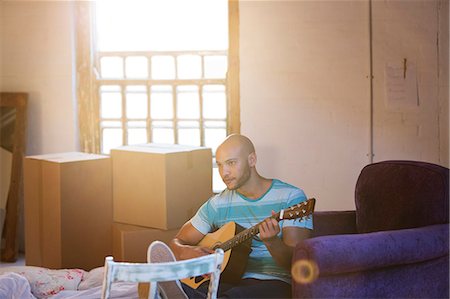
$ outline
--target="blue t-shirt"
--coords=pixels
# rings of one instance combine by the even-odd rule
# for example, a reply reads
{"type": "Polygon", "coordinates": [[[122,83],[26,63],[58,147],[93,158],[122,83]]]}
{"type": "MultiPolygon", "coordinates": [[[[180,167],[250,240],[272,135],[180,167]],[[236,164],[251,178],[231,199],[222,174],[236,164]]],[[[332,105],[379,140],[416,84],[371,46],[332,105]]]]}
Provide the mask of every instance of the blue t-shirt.
{"type": "MultiPolygon", "coordinates": [[[[266,193],[257,199],[249,199],[244,196],[235,190],[230,190],[226,189],[214,196],[204,203],[191,220],[191,224],[199,231],[203,234],[209,233],[219,228],[228,222],[233,221],[245,228],[249,228],[256,225],[271,215],[272,210],[276,212],[307,200],[304,192],[300,189],[276,179],[273,178],[271,186],[266,193]]],[[[242,278],[271,279],[277,279],[290,283],[291,277],[289,272],[285,269],[277,265],[264,244],[260,239],[258,234],[252,238],[251,250],[246,270],[242,278]]],[[[279,221],[281,230],[279,234],[280,239],[282,236],[282,228],[290,226],[313,229],[312,216],[301,219],[279,221]]]]}

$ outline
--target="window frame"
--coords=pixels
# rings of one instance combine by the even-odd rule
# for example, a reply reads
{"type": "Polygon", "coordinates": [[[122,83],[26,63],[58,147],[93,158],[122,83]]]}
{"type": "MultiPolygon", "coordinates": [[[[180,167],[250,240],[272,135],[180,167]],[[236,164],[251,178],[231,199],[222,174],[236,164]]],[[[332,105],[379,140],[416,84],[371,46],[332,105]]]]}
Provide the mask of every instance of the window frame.
{"type": "MultiPolygon", "coordinates": [[[[194,79],[181,79],[175,78],[171,79],[133,78],[125,78],[125,74],[123,78],[97,78],[96,82],[99,101],[99,123],[100,139],[103,135],[103,130],[102,121],[108,121],[113,119],[102,118],[100,114],[101,102],[101,86],[119,86],[122,100],[122,118],[113,121],[120,121],[122,125],[122,144],[128,145],[128,131],[127,122],[134,120],[126,116],[126,102],[127,86],[145,86],[147,95],[147,100],[150,108],[151,96],[151,87],[158,85],[172,86],[174,100],[174,113],[173,118],[166,120],[173,123],[173,130],[174,134],[173,139],[175,144],[179,143],[178,135],[179,123],[190,119],[179,118],[176,114],[176,106],[177,88],[181,86],[198,86],[200,116],[194,120],[199,122],[200,138],[200,142],[199,146],[205,146],[205,131],[207,128],[204,122],[213,121],[225,121],[226,136],[229,134],[229,111],[227,106],[227,117],[223,119],[205,118],[202,113],[203,93],[204,86],[211,85],[224,85],[228,104],[227,83],[227,78],[207,79],[202,78],[194,79]]],[[[124,65],[123,70],[125,70],[125,62],[128,57],[146,57],[148,62],[147,70],[150,71],[150,62],[152,57],[157,56],[168,56],[173,57],[175,64],[175,69],[177,69],[177,57],[185,55],[193,55],[200,56],[202,60],[202,73],[204,69],[204,57],[219,56],[228,56],[227,51],[125,51],[115,52],[110,51],[106,52],[97,52],[95,55],[95,65],[97,70],[100,70],[100,62],[103,57],[119,57],[122,61],[124,65]]],[[[139,121],[145,121],[147,130],[147,141],[152,142],[152,123],[155,121],[150,114],[150,109],[146,118],[139,121]]],[[[102,149],[102,145],[100,142],[101,153],[105,154],[102,149]]]]}
{"type": "MultiPolygon", "coordinates": [[[[97,55],[95,51],[94,24],[95,1],[77,1],[75,10],[76,18],[76,31],[77,49],[76,53],[78,116],[79,120],[80,150],[84,152],[92,153],[101,154],[100,141],[100,107],[99,86],[98,81],[100,77],[98,72],[97,55]]],[[[228,21],[229,31],[228,70],[225,82],[227,98],[227,122],[226,134],[240,133],[240,109],[239,78],[239,1],[235,0],[228,0],[228,21]]]]}

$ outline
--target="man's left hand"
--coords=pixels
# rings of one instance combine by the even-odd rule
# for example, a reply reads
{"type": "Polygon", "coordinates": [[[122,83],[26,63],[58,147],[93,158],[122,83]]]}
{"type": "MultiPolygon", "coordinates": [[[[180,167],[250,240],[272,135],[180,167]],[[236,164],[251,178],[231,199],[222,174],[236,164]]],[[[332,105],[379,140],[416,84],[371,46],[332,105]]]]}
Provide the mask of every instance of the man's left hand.
{"type": "MultiPolygon", "coordinates": [[[[260,224],[259,229],[260,235],[260,239],[264,242],[270,241],[272,239],[276,238],[280,231],[280,228],[277,220],[273,217],[269,217],[270,218],[267,218],[260,224]]],[[[272,212],[272,216],[276,214],[273,210],[272,212]]]]}

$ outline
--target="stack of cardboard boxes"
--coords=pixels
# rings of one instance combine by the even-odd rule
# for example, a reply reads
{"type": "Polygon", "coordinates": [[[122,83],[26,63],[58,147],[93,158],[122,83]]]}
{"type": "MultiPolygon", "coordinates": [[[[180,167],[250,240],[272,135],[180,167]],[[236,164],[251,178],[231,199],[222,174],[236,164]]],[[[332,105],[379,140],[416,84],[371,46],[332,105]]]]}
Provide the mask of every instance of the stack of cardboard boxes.
{"type": "Polygon", "coordinates": [[[194,215],[197,210],[212,194],[212,154],[209,148],[192,147],[177,145],[163,145],[149,144],[138,146],[125,146],[111,151],[113,170],[113,215],[114,221],[113,232],[113,256],[118,260],[138,262],[145,262],[148,245],[155,240],[160,240],[166,242],[173,238],[181,226],[194,215]]]}
{"type": "Polygon", "coordinates": [[[125,146],[111,150],[111,157],[81,153],[69,153],[26,157],[24,165],[25,207],[25,238],[26,264],[51,268],[82,268],[88,270],[103,265],[105,256],[112,254],[117,261],[145,262],[148,245],[154,240],[169,241],[184,223],[192,217],[200,206],[212,195],[212,154],[209,148],[174,145],[147,144],[136,146],[125,146]]]}

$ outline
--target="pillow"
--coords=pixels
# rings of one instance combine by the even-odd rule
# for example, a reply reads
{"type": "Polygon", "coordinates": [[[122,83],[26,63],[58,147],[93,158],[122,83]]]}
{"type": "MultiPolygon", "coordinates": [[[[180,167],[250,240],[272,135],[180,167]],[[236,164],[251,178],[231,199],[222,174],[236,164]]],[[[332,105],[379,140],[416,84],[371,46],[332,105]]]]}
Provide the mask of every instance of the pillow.
{"type": "Polygon", "coordinates": [[[104,267],[103,266],[91,270],[84,275],[78,287],[78,290],[84,290],[96,287],[101,286],[103,282],[104,271],[104,267]]]}
{"type": "Polygon", "coordinates": [[[66,269],[54,270],[40,267],[28,266],[16,266],[12,267],[6,267],[0,268],[0,274],[11,272],[19,274],[25,277],[28,281],[30,285],[32,294],[38,298],[47,298],[56,294],[62,290],[77,290],[78,287],[86,271],[79,269],[66,269]]]}

